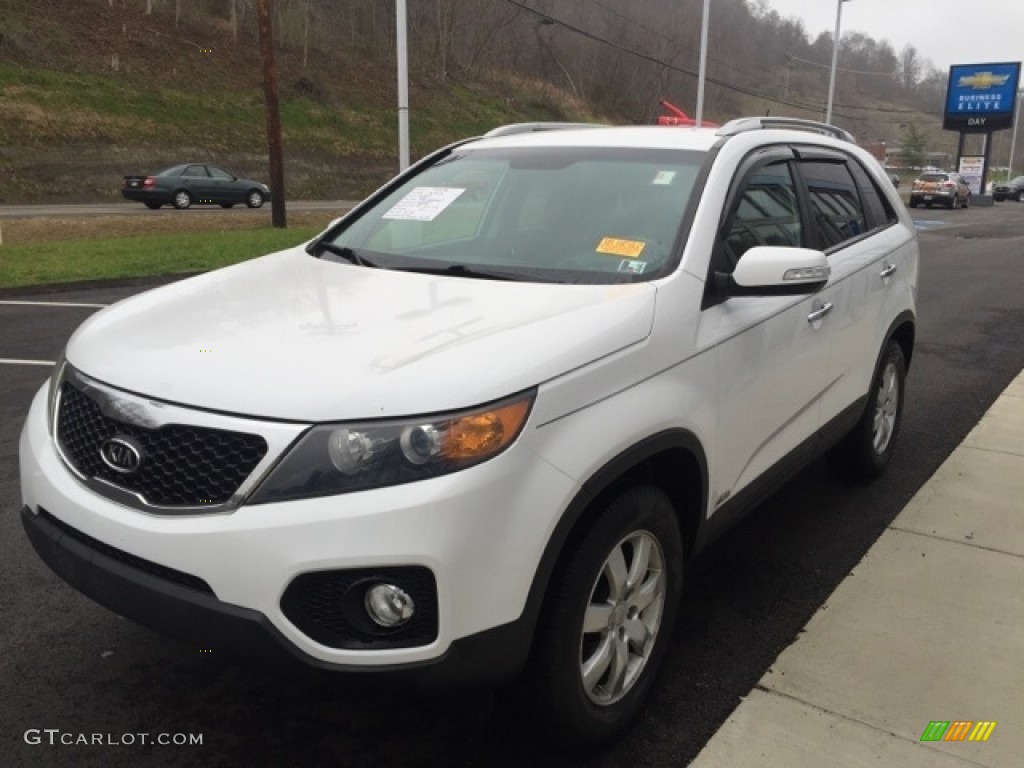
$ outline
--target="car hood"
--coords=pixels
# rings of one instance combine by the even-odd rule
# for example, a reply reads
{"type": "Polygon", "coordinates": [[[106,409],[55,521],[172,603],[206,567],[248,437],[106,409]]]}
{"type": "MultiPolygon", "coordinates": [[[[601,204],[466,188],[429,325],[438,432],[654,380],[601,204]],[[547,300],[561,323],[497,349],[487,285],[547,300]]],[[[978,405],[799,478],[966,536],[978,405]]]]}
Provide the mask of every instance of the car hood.
{"type": "Polygon", "coordinates": [[[99,312],[83,324],[68,343],[67,360],[80,371],[107,384],[164,401],[237,414],[309,422],[401,416],[456,409],[487,402],[530,387],[644,340],[651,331],[656,290],[650,283],[627,285],[573,285],[522,283],[433,276],[358,267],[315,259],[299,247],[150,291],[99,312]]]}

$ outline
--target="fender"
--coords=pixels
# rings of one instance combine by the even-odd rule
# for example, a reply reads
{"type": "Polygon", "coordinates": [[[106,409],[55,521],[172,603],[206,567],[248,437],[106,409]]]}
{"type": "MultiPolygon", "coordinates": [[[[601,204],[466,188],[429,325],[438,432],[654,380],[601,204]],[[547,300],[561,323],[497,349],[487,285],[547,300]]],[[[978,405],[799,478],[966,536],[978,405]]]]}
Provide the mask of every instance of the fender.
{"type": "Polygon", "coordinates": [[[708,478],[707,460],[699,439],[690,431],[682,429],[670,429],[652,435],[631,446],[605,464],[583,483],[579,491],[566,508],[552,532],[536,570],[523,613],[518,621],[531,637],[540,614],[551,578],[574,529],[582,520],[593,503],[613,487],[616,482],[648,460],[668,450],[683,449],[697,461],[701,478],[699,509],[695,510],[699,526],[706,519],[708,478]]]}

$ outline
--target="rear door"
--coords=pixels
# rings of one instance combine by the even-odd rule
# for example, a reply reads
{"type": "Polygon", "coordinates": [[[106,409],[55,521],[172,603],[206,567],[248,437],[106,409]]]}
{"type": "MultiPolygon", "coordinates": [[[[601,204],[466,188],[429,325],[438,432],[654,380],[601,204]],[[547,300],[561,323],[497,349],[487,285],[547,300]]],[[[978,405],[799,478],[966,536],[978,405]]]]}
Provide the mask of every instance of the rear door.
{"type": "Polygon", "coordinates": [[[195,203],[209,203],[212,192],[210,181],[205,165],[194,164],[185,166],[181,177],[182,185],[189,191],[195,203]]]}
{"type": "Polygon", "coordinates": [[[881,342],[892,319],[888,296],[906,276],[908,266],[901,254],[908,252],[910,239],[903,227],[897,226],[898,218],[872,178],[856,159],[844,153],[816,148],[800,148],[797,164],[813,222],[808,233],[811,246],[826,252],[831,270],[830,281],[820,294],[820,300],[831,308],[827,322],[822,329],[829,348],[826,380],[822,398],[822,422],[841,434],[862,413],[881,342]]]}

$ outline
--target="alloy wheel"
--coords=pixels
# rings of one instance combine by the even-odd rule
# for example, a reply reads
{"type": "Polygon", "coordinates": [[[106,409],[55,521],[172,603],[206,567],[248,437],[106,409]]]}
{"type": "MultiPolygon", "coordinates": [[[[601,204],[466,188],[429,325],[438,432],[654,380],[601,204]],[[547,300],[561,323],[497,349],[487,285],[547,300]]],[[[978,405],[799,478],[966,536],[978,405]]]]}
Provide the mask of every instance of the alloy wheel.
{"type": "Polygon", "coordinates": [[[580,643],[580,674],[586,695],[595,704],[607,706],[627,695],[639,678],[653,650],[664,611],[666,580],[664,556],[661,546],[655,536],[646,531],[635,531],[618,543],[607,556],[591,592],[585,613],[580,643]]]}
{"type": "Polygon", "coordinates": [[[883,454],[887,449],[895,428],[899,405],[899,380],[895,364],[890,361],[886,365],[880,378],[875,407],[872,445],[876,453],[883,454]]]}

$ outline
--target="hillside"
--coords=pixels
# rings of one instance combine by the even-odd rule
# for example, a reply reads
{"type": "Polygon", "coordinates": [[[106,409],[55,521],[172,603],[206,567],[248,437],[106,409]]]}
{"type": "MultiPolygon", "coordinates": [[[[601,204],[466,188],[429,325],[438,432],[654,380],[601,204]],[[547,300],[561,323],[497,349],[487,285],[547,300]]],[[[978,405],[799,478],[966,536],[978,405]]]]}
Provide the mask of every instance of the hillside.
{"type": "MultiPolygon", "coordinates": [[[[117,200],[121,176],[188,160],[214,161],[244,176],[267,179],[262,76],[252,0],[0,0],[0,203],[117,200]]],[[[590,16],[581,5],[538,1],[532,5],[475,0],[410,0],[411,137],[414,157],[460,137],[476,134],[503,123],[537,119],[651,122],[662,96],[685,106],[693,103],[696,51],[691,23],[676,37],[658,32],[655,13],[670,13],[667,0],[655,0],[641,7],[609,0],[593,5],[616,15],[590,16]],[[555,10],[573,22],[556,24],[555,10]]],[[[351,198],[366,194],[397,171],[393,4],[369,0],[276,0],[276,32],[287,194],[293,198],[351,198]]],[[[805,39],[801,29],[770,15],[761,17],[743,0],[718,3],[735,23],[721,26],[718,52],[754,36],[761,61],[736,56],[711,60],[707,115],[712,121],[767,111],[817,118],[821,73],[792,65],[791,50],[822,53],[822,42],[805,39]],[[770,71],[774,59],[787,61],[786,68],[770,71]]],[[[839,78],[847,96],[837,100],[836,118],[868,141],[895,141],[908,122],[921,123],[937,143],[949,139],[935,132],[936,117],[900,105],[898,92],[839,78]]],[[[691,21],[693,0],[683,10],[691,21]]]]}
{"type": "MultiPolygon", "coordinates": [[[[191,159],[220,163],[241,175],[266,179],[267,167],[261,64],[257,40],[242,37],[235,43],[227,25],[208,15],[173,27],[173,8],[158,4],[152,16],[144,14],[144,3],[98,0],[16,3],[2,0],[0,14],[0,203],[116,199],[121,176],[191,159]]],[[[366,194],[397,171],[396,89],[393,72],[359,56],[319,55],[303,68],[301,51],[277,50],[288,194],[295,198],[348,198],[366,194]]],[[[415,115],[411,125],[414,154],[421,154],[456,137],[478,133],[505,122],[538,119],[594,119],[582,103],[547,85],[514,79],[438,83],[418,75],[410,83],[415,115]]]]}

